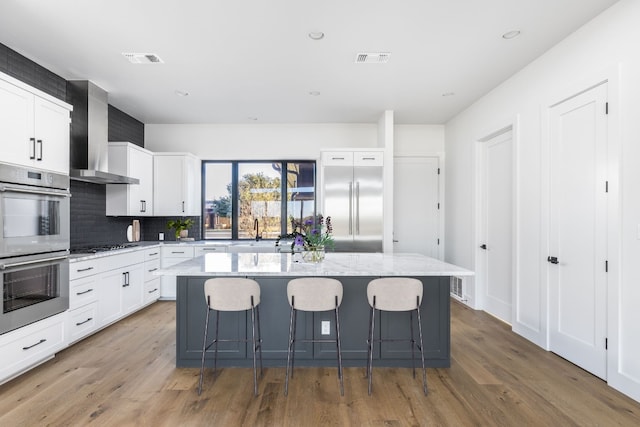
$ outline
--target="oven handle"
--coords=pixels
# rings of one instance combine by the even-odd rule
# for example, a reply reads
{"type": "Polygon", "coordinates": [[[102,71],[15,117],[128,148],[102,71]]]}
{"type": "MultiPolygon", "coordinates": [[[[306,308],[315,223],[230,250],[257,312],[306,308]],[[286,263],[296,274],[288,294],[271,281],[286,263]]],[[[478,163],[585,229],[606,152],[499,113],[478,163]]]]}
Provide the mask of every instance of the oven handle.
{"type": "Polygon", "coordinates": [[[41,259],[33,260],[11,263],[0,264],[0,270],[4,270],[8,268],[11,268],[26,265],[42,263],[54,261],[67,259],[68,255],[63,256],[41,259]]]}
{"type": "Polygon", "coordinates": [[[32,194],[36,194],[53,196],[62,197],[71,197],[71,193],[67,190],[49,189],[30,188],[26,188],[21,186],[15,186],[8,184],[0,184],[0,192],[16,192],[32,194]]]}

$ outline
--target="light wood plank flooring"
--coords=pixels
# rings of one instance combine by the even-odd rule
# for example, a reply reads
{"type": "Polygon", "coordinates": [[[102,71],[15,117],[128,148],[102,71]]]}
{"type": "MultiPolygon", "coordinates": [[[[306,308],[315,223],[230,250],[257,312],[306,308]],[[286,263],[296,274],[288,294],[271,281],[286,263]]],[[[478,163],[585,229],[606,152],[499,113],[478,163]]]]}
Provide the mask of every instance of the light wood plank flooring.
{"type": "Polygon", "coordinates": [[[225,426],[248,425],[286,426],[339,425],[350,426],[636,426],[640,425],[640,404],[617,392],[598,379],[559,357],[544,351],[510,331],[509,327],[484,313],[471,310],[456,302],[452,302],[452,366],[448,369],[428,369],[429,395],[423,396],[419,376],[414,380],[409,369],[374,368],[374,389],[372,397],[367,395],[367,384],[363,368],[345,368],[345,396],[340,398],[335,368],[298,368],[290,384],[289,397],[283,397],[284,368],[266,368],[260,383],[260,396],[253,398],[252,369],[229,368],[220,370],[216,379],[208,372],[201,397],[197,396],[198,369],[175,369],[174,364],[175,340],[175,303],[159,302],[58,354],[56,358],[0,387],[0,426],[225,426]]]}

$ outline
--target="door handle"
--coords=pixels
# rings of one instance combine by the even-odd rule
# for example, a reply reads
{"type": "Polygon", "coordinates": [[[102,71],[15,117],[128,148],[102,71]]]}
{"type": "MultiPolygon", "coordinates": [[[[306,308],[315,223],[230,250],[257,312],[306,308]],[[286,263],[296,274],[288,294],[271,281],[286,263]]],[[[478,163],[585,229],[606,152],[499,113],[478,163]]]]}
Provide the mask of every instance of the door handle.
{"type": "Polygon", "coordinates": [[[552,256],[548,256],[547,261],[553,264],[559,264],[557,257],[552,256]]]}
{"type": "Polygon", "coordinates": [[[482,244],[481,246],[480,244],[480,248],[484,250],[487,250],[487,246],[486,244],[482,244]]]}
{"type": "Polygon", "coordinates": [[[353,234],[353,182],[349,182],[349,221],[348,234],[351,235],[353,234]]]}

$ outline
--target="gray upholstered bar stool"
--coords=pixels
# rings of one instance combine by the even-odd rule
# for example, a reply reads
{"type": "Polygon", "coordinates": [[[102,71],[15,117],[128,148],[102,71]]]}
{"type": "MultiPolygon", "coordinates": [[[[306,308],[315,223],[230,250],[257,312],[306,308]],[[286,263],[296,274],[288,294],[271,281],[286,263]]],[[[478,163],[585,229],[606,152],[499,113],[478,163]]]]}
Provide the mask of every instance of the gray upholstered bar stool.
{"type": "Polygon", "coordinates": [[[367,287],[368,302],[372,308],[370,319],[368,345],[367,372],[369,396],[372,392],[373,342],[394,341],[407,341],[411,343],[413,375],[415,379],[415,348],[418,347],[421,355],[423,376],[423,389],[426,396],[427,392],[427,385],[423,346],[423,342],[420,313],[420,309],[423,293],[423,285],[421,281],[413,278],[391,277],[371,280],[367,287]],[[396,312],[409,311],[410,333],[410,340],[385,338],[374,340],[375,310],[396,312]],[[414,340],[413,311],[416,311],[419,334],[419,344],[414,340]]]}
{"type": "Polygon", "coordinates": [[[260,372],[262,376],[262,352],[259,316],[260,290],[259,284],[254,280],[242,278],[216,278],[206,280],[204,284],[204,293],[207,305],[203,343],[201,370],[199,378],[198,395],[201,394],[202,389],[205,355],[207,350],[214,345],[214,376],[216,371],[218,347],[218,342],[251,342],[253,354],[254,395],[258,396],[256,351],[259,351],[260,367],[260,372]],[[251,311],[252,338],[244,340],[218,339],[219,315],[221,311],[251,311]],[[216,310],[216,326],[214,339],[207,345],[207,337],[209,321],[209,315],[212,310],[216,310]]]}
{"type": "Polygon", "coordinates": [[[291,307],[287,362],[285,381],[285,397],[288,393],[289,373],[293,378],[293,372],[295,353],[295,342],[322,342],[337,343],[338,373],[341,395],[344,395],[342,359],[340,337],[339,310],[343,295],[342,283],[336,279],[326,278],[299,278],[288,281],[287,292],[288,300],[291,307]],[[335,327],[336,339],[296,339],[296,320],[298,311],[316,312],[325,311],[333,311],[335,316],[335,327]]]}

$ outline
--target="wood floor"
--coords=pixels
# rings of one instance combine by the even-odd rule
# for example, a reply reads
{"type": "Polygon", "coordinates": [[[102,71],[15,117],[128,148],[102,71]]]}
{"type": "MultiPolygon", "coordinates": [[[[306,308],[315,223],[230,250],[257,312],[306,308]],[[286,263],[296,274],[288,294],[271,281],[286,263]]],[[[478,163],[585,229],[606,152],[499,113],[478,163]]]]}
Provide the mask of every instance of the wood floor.
{"type": "Polygon", "coordinates": [[[229,368],[220,370],[215,380],[209,370],[201,397],[196,392],[199,369],[178,369],[174,368],[175,348],[175,303],[159,302],[58,354],[56,358],[0,387],[0,426],[234,426],[238,425],[299,426],[327,425],[358,426],[640,426],[640,404],[615,391],[600,380],[560,358],[539,348],[511,332],[507,326],[482,312],[476,312],[452,301],[452,368],[428,370],[429,396],[423,396],[419,376],[414,380],[409,369],[375,368],[373,396],[367,396],[367,382],[362,368],[345,368],[345,396],[340,398],[335,368],[299,368],[290,383],[289,397],[283,395],[284,368],[267,368],[260,382],[260,396],[253,398],[252,369],[229,368]]]}

